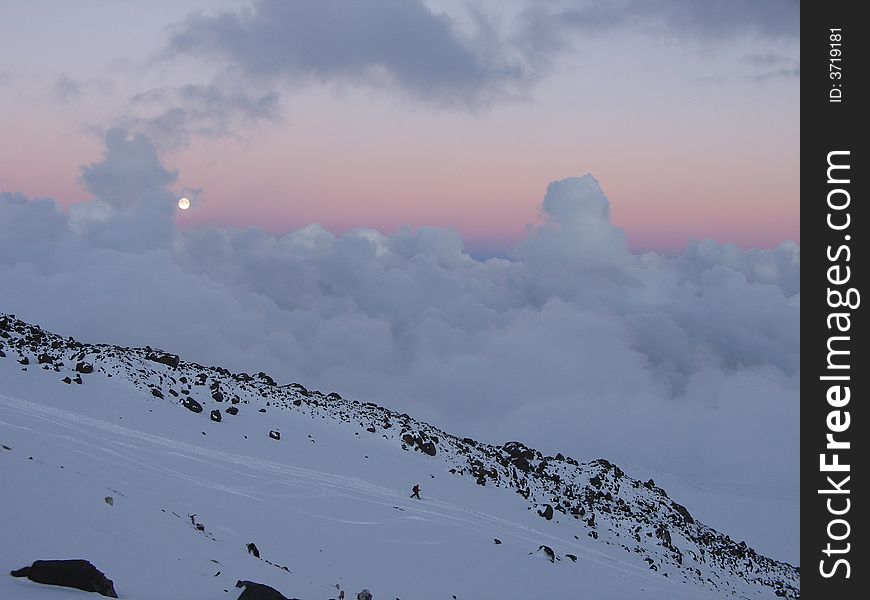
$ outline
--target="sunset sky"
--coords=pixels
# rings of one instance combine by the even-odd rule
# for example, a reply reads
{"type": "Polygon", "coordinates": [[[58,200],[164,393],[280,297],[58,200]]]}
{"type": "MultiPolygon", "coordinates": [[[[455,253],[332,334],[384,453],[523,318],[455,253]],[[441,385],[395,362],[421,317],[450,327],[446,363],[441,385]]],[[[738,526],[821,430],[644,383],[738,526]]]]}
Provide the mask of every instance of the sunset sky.
{"type": "Polygon", "coordinates": [[[279,235],[314,222],[337,234],[360,226],[391,234],[403,226],[455,227],[472,253],[493,256],[510,250],[540,218],[539,206],[549,181],[592,172],[610,199],[613,224],[624,229],[632,250],[682,251],[689,240],[711,239],[744,247],[772,247],[785,240],[799,241],[799,74],[798,3],[786,1],[638,2],[484,2],[385,0],[369,3],[262,3],[186,0],[169,2],[3,2],[0,9],[4,30],[0,45],[0,191],[55,199],[65,207],[91,199],[79,180],[80,167],[101,159],[106,130],[116,126],[149,137],[166,167],[177,171],[176,192],[193,196],[193,209],[177,216],[180,226],[256,227],[279,235]]]}
{"type": "Polygon", "coordinates": [[[197,363],[256,373],[404,411],[456,433],[496,443],[517,439],[548,452],[635,464],[774,500],[755,503],[779,557],[797,557],[800,375],[799,114],[799,3],[785,0],[646,0],[537,2],[383,1],[189,2],[1,2],[0,19],[0,310],[84,341],[163,348],[197,363]],[[181,196],[191,199],[188,211],[176,207],[181,196]]]}

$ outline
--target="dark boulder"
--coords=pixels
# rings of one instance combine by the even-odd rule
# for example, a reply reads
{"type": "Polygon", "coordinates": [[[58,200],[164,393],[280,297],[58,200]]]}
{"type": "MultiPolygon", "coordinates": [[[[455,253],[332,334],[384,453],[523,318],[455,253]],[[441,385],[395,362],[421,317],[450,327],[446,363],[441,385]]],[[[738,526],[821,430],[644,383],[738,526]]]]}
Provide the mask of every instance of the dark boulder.
{"type": "Polygon", "coordinates": [[[189,397],[187,397],[182,401],[182,405],[189,410],[195,413],[200,413],[204,410],[201,404],[195,400],[189,397]]]}
{"type": "Polygon", "coordinates": [[[236,584],[236,588],[244,588],[243,592],[239,595],[238,600],[290,600],[273,588],[264,584],[243,580],[239,580],[236,584]]]}
{"type": "Polygon", "coordinates": [[[419,449],[425,454],[431,456],[435,456],[437,452],[435,444],[431,441],[424,442],[426,443],[419,444],[419,449]]]}
{"type": "Polygon", "coordinates": [[[521,471],[525,472],[529,472],[531,470],[531,466],[527,459],[522,457],[518,457],[511,460],[512,464],[521,471]]]}
{"type": "Polygon", "coordinates": [[[688,524],[694,523],[694,520],[687,509],[683,506],[677,503],[672,501],[672,506],[684,519],[688,524]]]}
{"type": "Polygon", "coordinates": [[[226,413],[232,415],[237,415],[239,411],[238,410],[235,406],[231,406],[226,409],[225,410],[226,413]]]}
{"type": "Polygon", "coordinates": [[[25,577],[37,583],[69,587],[89,592],[96,592],[106,597],[118,598],[113,586],[113,582],[89,562],[82,559],[73,559],[69,560],[37,560],[31,566],[10,572],[13,577],[25,577]]]}
{"type": "Polygon", "coordinates": [[[274,430],[270,430],[268,436],[273,439],[278,440],[280,440],[281,436],[280,437],[280,432],[274,430]]]}
{"type": "Polygon", "coordinates": [[[270,376],[263,372],[259,372],[258,376],[262,382],[269,386],[276,386],[276,383],[270,376]]]}
{"type": "Polygon", "coordinates": [[[217,391],[213,391],[212,396],[213,400],[217,402],[223,402],[224,398],[223,394],[219,391],[215,390],[217,391]]]}
{"type": "Polygon", "coordinates": [[[342,398],[339,394],[335,392],[331,392],[325,397],[330,400],[341,400],[342,398]]]}
{"type": "Polygon", "coordinates": [[[154,352],[150,352],[146,354],[146,359],[155,362],[163,364],[172,368],[177,368],[179,364],[179,357],[176,355],[156,351],[154,352]]]}
{"type": "Polygon", "coordinates": [[[246,545],[247,551],[252,555],[257,558],[260,558],[260,554],[258,549],[256,545],[252,542],[246,545]]]}
{"type": "Polygon", "coordinates": [[[210,415],[210,419],[213,421],[217,422],[221,422],[222,416],[220,412],[220,411],[215,409],[211,411],[210,415]]]}
{"type": "Polygon", "coordinates": [[[362,591],[357,594],[357,600],[372,600],[373,597],[371,592],[367,589],[363,589],[362,591]]]}
{"type": "Polygon", "coordinates": [[[81,361],[76,364],[75,369],[76,372],[84,374],[88,374],[93,373],[94,369],[92,364],[84,361],[81,361]]]}
{"type": "Polygon", "coordinates": [[[155,388],[151,388],[151,392],[152,396],[162,399],[164,398],[164,396],[160,389],[155,388]]]}
{"type": "Polygon", "coordinates": [[[555,562],[555,553],[552,548],[546,545],[542,545],[538,547],[538,551],[543,553],[546,558],[551,562],[555,562]]]}
{"type": "Polygon", "coordinates": [[[38,363],[41,364],[52,364],[53,362],[53,358],[49,355],[45,353],[42,353],[38,355],[38,363]]]}
{"type": "Polygon", "coordinates": [[[552,520],[554,513],[553,507],[549,504],[545,504],[543,510],[537,510],[537,514],[547,520],[552,520]]]}

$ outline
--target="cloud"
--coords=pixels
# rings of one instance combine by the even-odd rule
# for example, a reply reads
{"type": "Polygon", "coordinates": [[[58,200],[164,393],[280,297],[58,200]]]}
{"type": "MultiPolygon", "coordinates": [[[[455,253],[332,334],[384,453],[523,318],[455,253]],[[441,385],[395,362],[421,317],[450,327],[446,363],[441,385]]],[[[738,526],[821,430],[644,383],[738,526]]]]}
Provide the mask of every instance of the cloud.
{"type": "Polygon", "coordinates": [[[81,167],[80,181],[94,198],[93,202],[76,205],[70,211],[70,227],[96,247],[135,251],[142,251],[167,245],[172,241],[174,234],[173,216],[176,197],[168,188],[177,180],[177,173],[163,168],[154,145],[141,134],[129,137],[125,130],[117,128],[108,131],[105,136],[106,149],[102,161],[81,167]]]}
{"type": "Polygon", "coordinates": [[[630,253],[622,232],[609,221],[609,204],[599,183],[589,175],[551,183],[542,202],[542,220],[508,258],[476,260],[463,251],[463,239],[452,229],[423,228],[387,235],[363,228],[339,236],[313,224],[277,238],[258,229],[173,228],[175,173],[162,165],[147,138],[116,130],[108,133],[104,159],[82,168],[81,179],[96,199],[66,214],[53,200],[0,195],[0,309],[79,339],[168,348],[194,361],[250,372],[265,370],[283,382],[295,381],[414,414],[454,432],[496,442],[519,438],[543,449],[589,459],[601,456],[709,480],[797,486],[798,448],[800,261],[798,245],[789,242],[773,249],[744,250],[710,241],[697,242],[677,257],[630,253]]]}
{"type": "Polygon", "coordinates": [[[500,95],[525,78],[519,66],[507,62],[491,29],[481,20],[475,21],[481,26],[475,35],[463,35],[447,15],[434,13],[419,0],[377,0],[365,3],[349,3],[333,0],[314,2],[284,2],[276,0],[259,0],[249,9],[238,12],[224,12],[214,16],[194,14],[175,27],[170,36],[167,49],[168,56],[188,55],[221,61],[255,81],[296,85],[310,81],[336,81],[396,88],[415,98],[440,105],[478,105],[500,95]]]}
{"type": "Polygon", "coordinates": [[[52,91],[56,99],[62,103],[68,103],[79,98],[82,94],[82,84],[66,76],[60,76],[55,82],[52,88],[52,91]]]}
{"type": "Polygon", "coordinates": [[[630,31],[706,43],[731,42],[741,39],[761,40],[767,43],[775,42],[798,43],[800,30],[799,0],[770,0],[762,2],[751,0],[710,0],[702,3],[683,0],[578,0],[565,2],[543,3],[530,3],[519,20],[521,25],[515,39],[529,55],[544,61],[549,60],[570,45],[573,40],[581,37],[598,36],[616,31],[630,31]]]}
{"type": "Polygon", "coordinates": [[[193,137],[217,138],[226,136],[237,137],[237,131],[246,126],[252,126],[262,122],[276,122],[280,120],[279,94],[272,91],[253,93],[236,89],[224,84],[213,83],[206,85],[190,84],[178,87],[161,87],[134,95],[129,101],[127,115],[120,120],[121,126],[125,129],[142,133],[164,150],[185,147],[193,137]]]}

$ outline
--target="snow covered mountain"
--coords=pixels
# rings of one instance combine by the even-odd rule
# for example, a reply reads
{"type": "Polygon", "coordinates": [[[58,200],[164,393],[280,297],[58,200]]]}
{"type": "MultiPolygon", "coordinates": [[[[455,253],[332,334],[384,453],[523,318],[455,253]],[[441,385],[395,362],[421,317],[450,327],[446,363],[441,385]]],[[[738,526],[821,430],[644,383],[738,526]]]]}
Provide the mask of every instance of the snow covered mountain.
{"type": "MultiPolygon", "coordinates": [[[[7,572],[43,558],[86,558],[112,578],[120,598],[237,598],[236,579],[266,582],[289,597],[324,599],[369,588],[376,599],[601,598],[799,598],[799,568],[773,560],[701,523],[654,482],[635,480],[605,459],[582,462],[563,455],[547,456],[515,440],[498,446],[452,435],[410,416],[291,383],[283,386],[264,373],[251,375],[190,363],[161,350],[83,343],[53,334],[8,315],[0,315],[0,528],[0,563],[7,572]],[[412,485],[422,486],[421,500],[409,498],[412,485]],[[257,544],[259,558],[247,551],[248,543],[257,544]]],[[[0,577],[1,598],[78,598],[83,592],[39,585],[22,579],[0,577]]]]}

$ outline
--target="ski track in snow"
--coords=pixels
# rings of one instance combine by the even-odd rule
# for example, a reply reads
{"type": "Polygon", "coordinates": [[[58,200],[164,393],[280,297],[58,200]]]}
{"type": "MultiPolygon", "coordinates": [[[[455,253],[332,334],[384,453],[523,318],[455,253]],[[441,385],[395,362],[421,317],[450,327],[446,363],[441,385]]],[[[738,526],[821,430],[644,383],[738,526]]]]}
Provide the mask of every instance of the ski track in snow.
{"type": "MultiPolygon", "coordinates": [[[[341,497],[391,508],[399,508],[409,514],[396,516],[395,520],[417,519],[438,525],[455,527],[524,542],[533,548],[544,543],[570,550],[580,558],[649,584],[649,576],[645,569],[620,561],[602,552],[571,539],[557,536],[485,513],[435,499],[427,499],[423,503],[403,498],[405,492],[368,483],[358,478],[332,474],[203,447],[139,431],[76,413],[0,394],[0,405],[16,413],[23,423],[29,420],[53,425],[62,433],[0,420],[3,426],[38,431],[39,435],[53,438],[59,445],[92,459],[127,468],[134,467],[177,478],[190,484],[244,497],[253,501],[275,504],[292,497],[341,497]],[[191,465],[205,465],[251,479],[251,486],[232,486],[165,466],[164,461],[148,461],[147,456],[171,458],[174,465],[185,459],[191,465]],[[264,489],[277,485],[294,487],[295,493],[278,494],[264,489]]],[[[307,511],[281,503],[281,507],[309,517],[335,521],[350,525],[365,526],[383,525],[381,521],[353,521],[307,511]]],[[[684,593],[674,587],[672,597],[697,598],[696,594],[684,593]]],[[[406,541],[382,540],[386,543],[411,543],[406,541]]]]}

